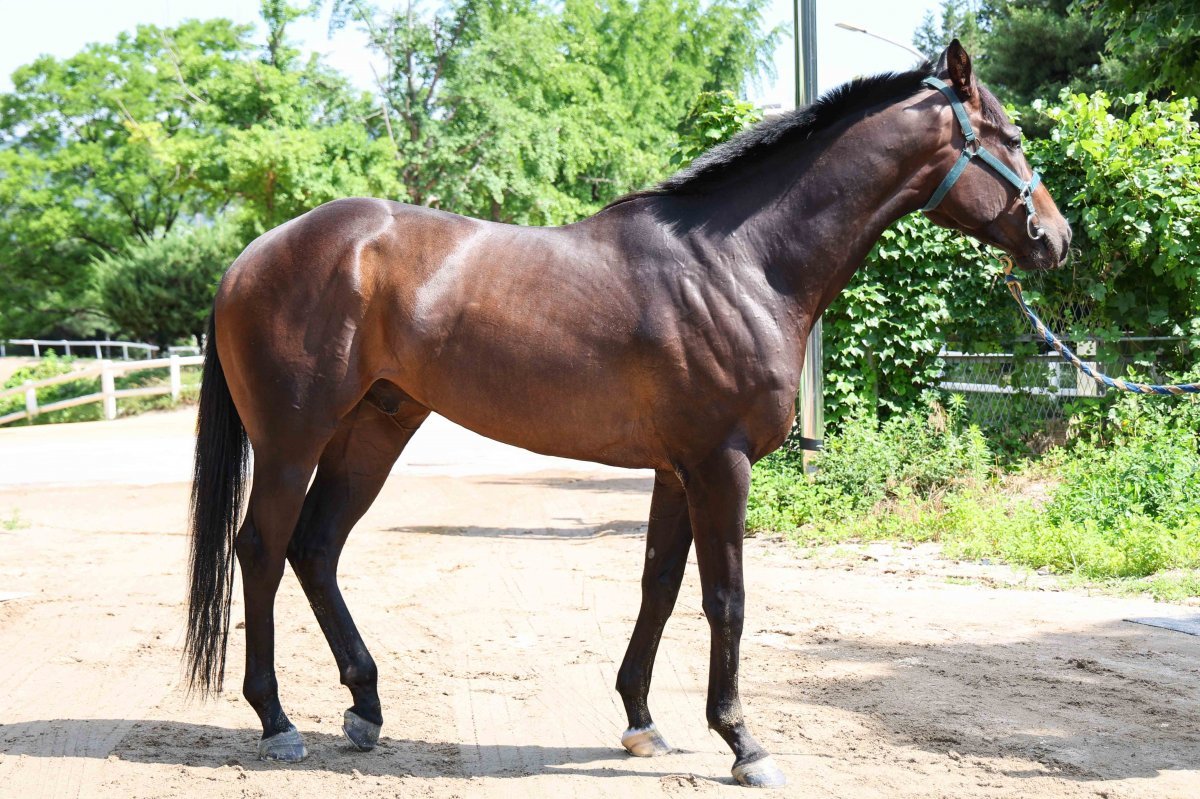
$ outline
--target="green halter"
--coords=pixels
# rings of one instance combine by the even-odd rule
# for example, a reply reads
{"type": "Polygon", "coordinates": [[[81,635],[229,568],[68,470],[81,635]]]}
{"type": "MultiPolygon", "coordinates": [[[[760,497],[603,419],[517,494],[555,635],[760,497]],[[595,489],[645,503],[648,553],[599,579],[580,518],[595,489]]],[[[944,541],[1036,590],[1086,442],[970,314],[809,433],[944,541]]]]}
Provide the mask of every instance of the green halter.
{"type": "Polygon", "coordinates": [[[1037,224],[1038,216],[1033,203],[1032,194],[1042,180],[1035,170],[1030,180],[1024,181],[979,142],[969,120],[966,110],[954,89],[936,77],[926,77],[923,83],[941,92],[949,101],[963,134],[965,141],[963,150],[958,159],[921,211],[927,212],[937,207],[955,184],[973,158],[978,158],[991,167],[1004,179],[1016,187],[1027,211],[1027,232],[1031,239],[1038,239],[1045,233],[1037,224]]]}

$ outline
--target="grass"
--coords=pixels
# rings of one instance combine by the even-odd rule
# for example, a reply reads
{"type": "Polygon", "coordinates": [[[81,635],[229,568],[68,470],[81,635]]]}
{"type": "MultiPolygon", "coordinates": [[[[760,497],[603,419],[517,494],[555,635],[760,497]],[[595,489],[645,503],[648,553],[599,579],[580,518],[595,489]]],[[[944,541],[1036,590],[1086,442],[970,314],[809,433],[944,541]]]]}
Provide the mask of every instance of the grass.
{"type": "Polygon", "coordinates": [[[781,531],[801,546],[870,541],[939,542],[946,557],[968,560],[988,559],[1067,576],[1074,583],[1116,593],[1142,593],[1173,602],[1200,596],[1200,451],[1197,440],[1199,405],[1185,401],[1172,404],[1116,406],[1105,441],[1078,440],[1039,459],[1007,464],[1002,470],[976,429],[962,427],[955,405],[930,402],[927,412],[907,415],[881,425],[872,419],[850,419],[820,459],[816,479],[805,478],[795,454],[784,450],[755,465],[747,523],[749,528],[781,531]]]}

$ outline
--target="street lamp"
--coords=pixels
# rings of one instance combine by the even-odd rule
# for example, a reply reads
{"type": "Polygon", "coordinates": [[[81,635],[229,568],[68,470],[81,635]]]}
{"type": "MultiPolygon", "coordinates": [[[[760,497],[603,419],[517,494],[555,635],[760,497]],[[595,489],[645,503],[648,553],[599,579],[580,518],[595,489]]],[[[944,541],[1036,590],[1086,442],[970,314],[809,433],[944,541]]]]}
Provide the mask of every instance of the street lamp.
{"type": "MultiPolygon", "coordinates": [[[[824,433],[824,416],[823,401],[824,385],[823,362],[823,324],[818,318],[813,325],[808,338],[798,397],[800,429],[802,441],[804,469],[811,473],[814,469],[812,462],[813,450],[820,446],[824,433]]],[[[810,105],[817,100],[818,87],[817,73],[816,0],[794,0],[794,32],[796,87],[795,106],[799,108],[810,105]]]]}
{"type": "Polygon", "coordinates": [[[863,34],[903,49],[915,55],[923,61],[927,58],[924,54],[913,48],[891,39],[874,33],[862,27],[843,22],[837,22],[834,26],[849,31],[863,34]]]}

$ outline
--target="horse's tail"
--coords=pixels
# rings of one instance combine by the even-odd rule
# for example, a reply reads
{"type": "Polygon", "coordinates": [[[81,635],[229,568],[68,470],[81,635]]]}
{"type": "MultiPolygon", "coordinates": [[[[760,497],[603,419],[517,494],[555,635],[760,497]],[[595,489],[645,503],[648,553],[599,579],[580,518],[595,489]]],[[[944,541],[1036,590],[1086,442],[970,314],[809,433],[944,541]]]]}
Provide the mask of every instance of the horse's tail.
{"type": "Polygon", "coordinates": [[[184,656],[187,662],[190,689],[205,695],[220,692],[224,676],[225,654],[228,635],[234,563],[233,540],[238,528],[246,480],[249,451],[247,435],[230,393],[217,351],[214,319],[209,319],[200,395],[190,508],[191,551],[188,621],[184,656]]]}

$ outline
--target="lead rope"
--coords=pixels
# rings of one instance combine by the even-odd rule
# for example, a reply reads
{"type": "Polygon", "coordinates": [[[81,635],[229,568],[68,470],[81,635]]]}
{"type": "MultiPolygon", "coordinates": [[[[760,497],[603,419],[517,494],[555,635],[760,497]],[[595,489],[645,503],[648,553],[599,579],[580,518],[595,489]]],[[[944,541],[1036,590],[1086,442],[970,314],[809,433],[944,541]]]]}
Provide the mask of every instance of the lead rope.
{"type": "Polygon", "coordinates": [[[1038,336],[1078,370],[1092,379],[1106,386],[1129,392],[1143,394],[1176,395],[1190,393],[1200,393],[1200,383],[1161,385],[1138,383],[1109,377],[1096,371],[1078,358],[1072,350],[1048,329],[1024,300],[1019,279],[1011,273],[1015,264],[1009,256],[1003,255],[998,258],[1004,266],[1004,281],[1010,293],[1034,328],[1038,336]]]}

